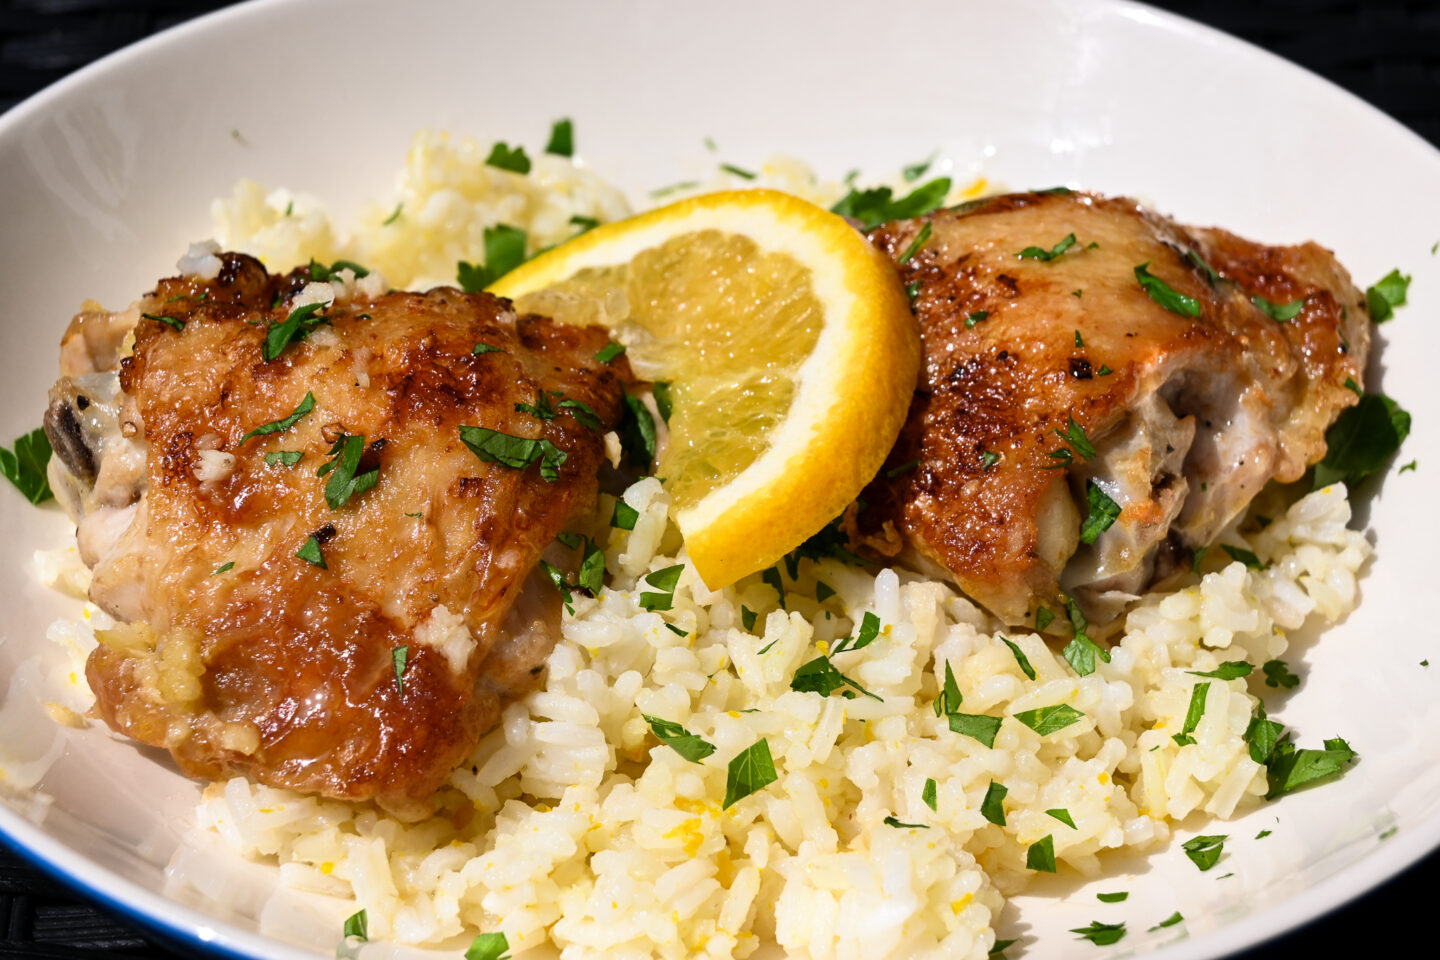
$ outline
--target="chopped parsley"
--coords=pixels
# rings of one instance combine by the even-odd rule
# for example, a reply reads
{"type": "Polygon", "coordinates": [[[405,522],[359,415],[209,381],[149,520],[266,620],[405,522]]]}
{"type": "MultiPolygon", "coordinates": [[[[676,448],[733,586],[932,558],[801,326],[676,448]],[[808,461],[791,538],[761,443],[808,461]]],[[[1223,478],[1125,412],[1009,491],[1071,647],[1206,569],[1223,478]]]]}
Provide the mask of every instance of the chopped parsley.
{"type": "Polygon", "coordinates": [[[980,453],[981,466],[982,472],[987,472],[1001,460],[1001,455],[987,450],[981,450],[980,453]]]}
{"type": "Polygon", "coordinates": [[[1343,385],[1347,389],[1351,390],[1357,397],[1364,397],[1364,392],[1363,391],[1356,382],[1353,377],[1347,377],[1343,385]]]}
{"type": "Polygon", "coordinates": [[[923,161],[913,164],[907,165],[902,168],[902,176],[906,183],[911,183],[917,180],[926,173],[936,158],[937,153],[933,153],[923,161]]]}
{"type": "Polygon", "coordinates": [[[1183,921],[1183,917],[1181,913],[1176,911],[1169,917],[1148,930],[1146,932],[1153,932],[1157,930],[1175,925],[1183,921]]]}
{"type": "Polygon", "coordinates": [[[610,526],[619,529],[633,531],[639,515],[637,510],[621,500],[616,500],[610,521],[610,526]]]}
{"type": "Polygon", "coordinates": [[[746,631],[753,631],[757,620],[757,612],[750,609],[742,604],[741,611],[742,625],[746,631]]]}
{"type": "Polygon", "coordinates": [[[509,960],[508,952],[509,948],[508,941],[504,933],[484,933],[477,935],[464,956],[464,960],[509,960]]]}
{"type": "Polygon", "coordinates": [[[672,387],[670,383],[662,381],[653,383],[652,390],[652,395],[655,401],[656,407],[663,421],[669,423],[673,410],[673,402],[672,387]]]}
{"type": "Polygon", "coordinates": [[[1085,345],[1080,331],[1077,328],[1074,332],[1074,341],[1076,349],[1083,349],[1085,345]]]}
{"type": "Polygon", "coordinates": [[[143,318],[162,323],[178,331],[184,331],[186,324],[184,321],[172,316],[146,313],[141,313],[143,318]]]}
{"type": "Polygon", "coordinates": [[[471,355],[483,355],[491,353],[508,353],[504,349],[485,343],[478,343],[472,348],[471,355]]]}
{"type": "Polygon", "coordinates": [[[1262,562],[1253,551],[1228,544],[1220,544],[1232,560],[1242,563],[1246,568],[1259,571],[1268,570],[1268,565],[1262,562]]]}
{"type": "Polygon", "coordinates": [[[905,287],[908,299],[913,303],[917,296],[921,286],[920,282],[915,281],[906,284],[905,287]]]}
{"type": "Polygon", "coordinates": [[[242,445],[252,437],[280,432],[290,429],[301,419],[313,410],[316,402],[312,392],[308,392],[291,414],[279,420],[263,424],[251,430],[243,435],[237,446],[242,445]]]}
{"type": "Polygon", "coordinates": [[[1251,759],[1258,764],[1266,764],[1278,745],[1279,738],[1284,729],[1284,725],[1268,719],[1262,702],[1257,704],[1257,711],[1248,724],[1244,737],[1251,759]]]}
{"type": "Polygon", "coordinates": [[[1196,250],[1191,249],[1186,252],[1186,258],[1199,269],[1203,271],[1206,276],[1209,285],[1213,288],[1217,286],[1221,279],[1220,275],[1210,266],[1196,250]]]}
{"type": "Polygon", "coordinates": [[[295,451],[280,450],[268,452],[264,455],[264,462],[269,466],[281,465],[287,467],[294,467],[304,456],[304,451],[295,451]]]}
{"type": "Polygon", "coordinates": [[[282,323],[270,325],[267,329],[266,339],[262,349],[262,355],[265,361],[274,361],[292,341],[304,339],[317,327],[330,321],[316,315],[320,311],[326,307],[327,303],[313,303],[302,306],[291,311],[282,323]]]}
{"type": "Polygon", "coordinates": [[[609,363],[617,357],[625,353],[627,347],[614,341],[610,341],[599,351],[595,355],[595,359],[602,363],[609,363]]]}
{"type": "Polygon", "coordinates": [[[1058,731],[1084,718],[1085,714],[1066,704],[1062,703],[1017,713],[1013,716],[1041,736],[1045,736],[1058,731]]]}
{"type": "Polygon", "coordinates": [[[881,624],[877,615],[867,611],[863,616],[856,638],[846,637],[837,642],[831,651],[832,656],[848,651],[860,650],[872,643],[879,635],[881,624]]]}
{"type": "Polygon", "coordinates": [[[1107,376],[1112,374],[1113,370],[1106,365],[1102,365],[1096,372],[1098,376],[1107,376]]]}
{"type": "Polygon", "coordinates": [[[818,602],[822,604],[832,597],[836,595],[836,591],[825,582],[817,580],[816,587],[816,598],[818,602]]]}
{"type": "Polygon", "coordinates": [[[1387,321],[1393,317],[1395,308],[1406,305],[1408,289],[1412,276],[1402,275],[1398,269],[1395,269],[1366,290],[1366,303],[1373,321],[1377,323],[1387,321]]]}
{"type": "MultiPolygon", "coordinates": [[[[800,692],[815,692],[826,698],[836,690],[847,686],[861,694],[882,703],[882,698],[866,689],[837,669],[827,656],[822,655],[804,664],[797,669],[791,683],[791,689],[800,692]]],[[[842,695],[853,697],[854,693],[847,689],[842,695]]]]}
{"type": "Polygon", "coordinates": [[[1088,512],[1081,529],[1080,536],[1081,543],[1094,544],[1100,534],[1109,529],[1120,516],[1121,508],[1093,479],[1087,479],[1086,484],[1088,507],[1088,512]]]}
{"type": "Polygon", "coordinates": [[[1147,270],[1150,261],[1134,267],[1134,274],[1140,285],[1151,298],[1162,307],[1175,313],[1197,319],[1201,314],[1200,304],[1196,299],[1180,293],[1147,270]]]}
{"type": "Polygon", "coordinates": [[[935,713],[937,717],[957,713],[963,702],[963,697],[958,687],[950,662],[947,660],[945,664],[945,675],[941,691],[934,704],[935,713]]]}
{"type": "Polygon", "coordinates": [[[529,174],[531,167],[531,162],[523,147],[518,145],[512,149],[504,141],[497,141],[485,161],[487,165],[518,174],[529,174]]]}
{"type": "Polygon", "coordinates": [[[937,782],[932,778],[927,778],[922,791],[922,801],[933,811],[938,811],[937,788],[937,782]]]}
{"type": "Polygon", "coordinates": [[[235,567],[235,561],[229,561],[216,568],[213,572],[212,576],[221,574],[229,571],[235,567]]]}
{"type": "Polygon", "coordinates": [[[991,823],[1000,826],[1006,826],[1006,821],[1003,806],[1003,801],[1008,792],[1008,788],[991,780],[980,808],[983,817],[991,823]]]}
{"type": "Polygon", "coordinates": [[[786,610],[785,596],[785,592],[779,569],[776,567],[770,567],[763,571],[761,575],[762,582],[770,586],[776,590],[781,608],[786,610]]]}
{"type": "Polygon", "coordinates": [[[563,572],[542,558],[538,563],[544,573],[561,595],[562,601],[568,613],[574,614],[572,586],[567,580],[563,572]]]}
{"type": "Polygon", "coordinates": [[[392,660],[397,690],[397,695],[403,697],[404,693],[404,675],[407,667],[409,656],[408,644],[392,649],[392,660]]]}
{"type": "Polygon", "coordinates": [[[356,262],[342,259],[336,261],[328,267],[311,258],[308,269],[311,279],[323,282],[327,282],[333,279],[339,279],[337,275],[343,270],[349,269],[356,279],[365,278],[371,271],[356,262]]]}
{"type": "Polygon", "coordinates": [[[568,117],[553,122],[549,140],[545,148],[545,153],[566,157],[573,157],[574,147],[573,122],[568,117]]]}
{"type": "Polygon", "coordinates": [[[966,318],[965,325],[966,329],[971,329],[988,318],[990,312],[983,310],[979,310],[970,313],[966,318]]]}
{"type": "Polygon", "coordinates": [[[767,740],[762,738],[731,760],[728,767],[725,797],[722,803],[722,811],[777,780],[778,778],[767,740]]]}
{"type": "Polygon", "coordinates": [[[559,478],[559,468],[568,460],[568,455],[545,439],[533,439],[514,436],[486,428],[462,424],[458,429],[462,442],[482,461],[499,464],[512,469],[523,470],[539,462],[541,478],[547,482],[556,482],[559,478]]]}
{"type": "Polygon", "coordinates": [[[1105,903],[1114,903],[1123,902],[1128,899],[1128,891],[1120,891],[1122,892],[1104,893],[1099,893],[1096,895],[1098,900],[1105,903]]]}
{"type": "Polygon", "coordinates": [[[694,188],[700,186],[699,181],[690,180],[673,183],[650,191],[649,195],[653,198],[659,198],[675,192],[694,188]]]}
{"type": "Polygon", "coordinates": [[[1253,666],[1246,661],[1225,661],[1213,671],[1186,671],[1191,674],[1202,677],[1224,680],[1232,680],[1248,676],[1253,670],[1253,666]]]}
{"type": "Polygon", "coordinates": [[[901,475],[912,472],[918,468],[922,463],[922,459],[914,459],[885,471],[885,476],[892,479],[901,475]]]}
{"type": "Polygon", "coordinates": [[[928,240],[932,232],[932,224],[927,221],[897,259],[897,265],[903,265],[909,262],[919,251],[928,240]]]}
{"type": "Polygon", "coordinates": [[[996,940],[994,945],[991,949],[987,956],[987,960],[1006,960],[1005,954],[1005,950],[1018,941],[1014,939],[1006,939],[1004,940],[996,940]]]}
{"type": "Polygon", "coordinates": [[[323,556],[320,543],[316,536],[312,534],[307,539],[300,549],[296,552],[295,556],[323,569],[328,569],[323,556]]]}
{"type": "Polygon", "coordinates": [[[343,936],[348,939],[352,937],[361,940],[368,940],[368,915],[366,909],[362,909],[345,919],[343,927],[343,936]]]}
{"type": "Polygon", "coordinates": [[[1055,620],[1055,613],[1047,607],[1042,606],[1037,608],[1035,617],[1036,621],[1036,631],[1043,631],[1055,620]]]}
{"type": "MultiPolygon", "coordinates": [[[[1055,428],[1053,433],[1068,443],[1073,450],[1083,460],[1091,460],[1096,456],[1097,452],[1083,427],[1076,422],[1071,413],[1068,417],[1068,424],[1065,429],[1055,428]]],[[[1074,461],[1070,450],[1061,449],[1051,453],[1050,457],[1065,461],[1063,465],[1068,466],[1074,461]]]]}
{"type": "MultiPolygon", "coordinates": [[[[603,578],[605,570],[605,560],[603,552],[590,538],[582,538],[582,560],[577,577],[577,585],[592,595],[597,595],[603,590],[603,578]]],[[[681,636],[685,636],[686,632],[667,624],[681,636]]]]}
{"type": "Polygon", "coordinates": [[[956,712],[948,714],[948,723],[952,732],[971,737],[989,748],[993,749],[995,740],[1002,723],[1002,718],[985,715],[970,715],[956,712]]]}
{"type": "Polygon", "coordinates": [[[1202,835],[1185,842],[1182,847],[1187,857],[1202,871],[1207,871],[1214,867],[1222,855],[1224,842],[1228,839],[1228,835],[1202,835]]]}
{"type": "Polygon", "coordinates": [[[1300,679],[1289,671],[1288,665],[1285,661],[1278,659],[1273,659],[1263,664],[1262,669],[1264,673],[1266,687],[1291,689],[1299,685],[1300,679]]]}
{"type": "Polygon", "coordinates": [[[1023,673],[1031,680],[1035,680],[1037,675],[1032,665],[1024,653],[1016,643],[1001,635],[1000,638],[1006,645],[1010,649],[1023,673]]]}
{"type": "Polygon", "coordinates": [[[1192,572],[1198,575],[1200,573],[1200,569],[1203,559],[1209,548],[1208,546],[1197,548],[1193,553],[1191,567],[1192,572]]]}
{"type": "Polygon", "coordinates": [[[457,281],[464,293],[478,293],[523,263],[526,258],[527,232],[504,223],[483,229],[483,241],[485,260],[481,265],[460,260],[457,265],[457,281]]]}
{"type": "Polygon", "coordinates": [[[906,823],[899,821],[895,816],[886,816],[883,821],[886,825],[897,828],[912,829],[929,829],[928,825],[906,823]]]}
{"type": "Polygon", "coordinates": [[[577,214],[570,217],[569,224],[580,227],[576,237],[591,230],[599,226],[600,222],[598,219],[577,214]]]}
{"type": "Polygon", "coordinates": [[[1172,739],[1181,746],[1196,744],[1195,740],[1191,735],[1197,728],[1203,716],[1210,686],[1210,681],[1194,684],[1182,731],[1178,734],[1173,735],[1172,739]]]}
{"type": "Polygon", "coordinates": [[[520,402],[514,404],[514,411],[527,414],[538,420],[545,421],[553,421],[560,412],[567,411],[582,425],[597,432],[603,431],[603,424],[592,408],[580,401],[563,397],[560,391],[540,391],[536,396],[536,402],[532,404],[520,402]],[[560,397],[558,404],[553,402],[560,397]]]}
{"type": "Polygon", "coordinates": [[[38,505],[52,498],[53,494],[47,479],[47,466],[52,454],[52,447],[43,428],[37,428],[15,439],[12,450],[0,446],[0,471],[26,498],[30,503],[38,505]]]}
{"type": "Polygon", "coordinates": [[[317,476],[331,475],[324,489],[325,499],[332,510],[339,510],[354,496],[365,492],[377,485],[379,474],[379,466],[357,474],[366,444],[365,436],[342,434],[332,446],[329,452],[330,459],[317,470],[317,476]]]}
{"type": "Polygon", "coordinates": [[[1411,415],[1387,396],[1376,393],[1365,393],[1356,405],[1345,409],[1326,433],[1327,453],[1314,470],[1314,487],[1318,489],[1335,482],[1343,482],[1352,487],[1366,476],[1378,470],[1396,453],[1411,430],[1411,415]]]}
{"type": "Polygon", "coordinates": [[[642,591],[638,602],[642,609],[650,611],[669,610],[673,607],[673,595],[684,567],[684,564],[677,564],[651,572],[642,578],[646,585],[653,587],[654,591],[642,591]]]}
{"type": "Polygon", "coordinates": [[[1077,939],[1087,940],[1098,946],[1106,946],[1114,944],[1124,937],[1126,933],[1126,926],[1124,922],[1109,924],[1096,921],[1092,921],[1088,926],[1080,928],[1072,928],[1070,932],[1077,934],[1077,939]]]}
{"type": "Polygon", "coordinates": [[[1032,245],[1015,254],[1018,259],[1031,259],[1048,262],[1059,257],[1076,244],[1076,234],[1070,233],[1048,250],[1032,245]]]}
{"type": "Polygon", "coordinates": [[[895,199],[889,186],[860,190],[853,188],[831,208],[832,212],[860,222],[862,229],[868,230],[884,222],[914,218],[932,212],[942,206],[950,190],[951,182],[949,178],[937,178],[923,184],[904,197],[895,199]]]}
{"type": "Polygon", "coordinates": [[[715,746],[697,735],[686,730],[680,724],[643,714],[642,716],[656,737],[663,743],[670,747],[683,758],[694,763],[698,763],[715,752],[715,746]]]}
{"type": "Polygon", "coordinates": [[[398,203],[392,212],[380,225],[387,226],[394,224],[400,217],[402,213],[404,205],[403,201],[398,203]]]}
{"type": "Polygon", "coordinates": [[[719,168],[723,171],[729,173],[747,180],[755,180],[757,175],[753,172],[728,163],[720,163],[719,168]]]}
{"type": "Polygon", "coordinates": [[[1268,791],[1266,795],[1267,801],[1295,791],[1301,787],[1342,773],[1348,764],[1355,759],[1356,753],[1345,740],[1338,738],[1326,739],[1321,750],[1296,748],[1289,742],[1278,743],[1267,763],[1268,791]]]}
{"type": "Polygon", "coordinates": [[[1073,819],[1067,809],[1063,808],[1054,808],[1044,811],[1047,815],[1073,829],[1077,829],[1073,819]]]}
{"type": "Polygon", "coordinates": [[[625,411],[619,431],[622,448],[627,462],[634,467],[648,469],[655,457],[657,446],[657,435],[653,416],[640,398],[626,392],[622,394],[625,411]]]}
{"type": "Polygon", "coordinates": [[[1087,676],[1094,673],[1096,657],[1109,664],[1111,658],[1110,653],[1096,644],[1086,633],[1088,622],[1073,597],[1065,596],[1067,612],[1074,634],[1073,638],[1062,651],[1062,655],[1079,676],[1087,676]]]}
{"type": "Polygon", "coordinates": [[[1278,322],[1287,322],[1300,314],[1304,308],[1305,302],[1304,298],[1281,304],[1274,303],[1259,295],[1253,295],[1250,300],[1254,306],[1272,319],[1278,322]]]}
{"type": "Polygon", "coordinates": [[[1040,840],[1028,847],[1026,857],[1026,866],[1033,871],[1055,873],[1056,869],[1053,841],[1053,835],[1047,835],[1040,840]]]}

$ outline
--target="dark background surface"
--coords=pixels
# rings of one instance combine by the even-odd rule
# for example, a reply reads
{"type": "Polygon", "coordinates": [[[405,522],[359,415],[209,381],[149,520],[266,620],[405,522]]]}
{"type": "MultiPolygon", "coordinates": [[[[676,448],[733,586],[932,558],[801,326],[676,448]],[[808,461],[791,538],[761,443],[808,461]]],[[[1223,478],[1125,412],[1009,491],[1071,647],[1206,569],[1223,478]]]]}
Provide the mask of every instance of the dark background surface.
{"type": "MultiPolygon", "coordinates": [[[[1164,0],[1155,4],[1237,35],[1322,75],[1387,112],[1434,144],[1440,144],[1440,1],[1378,0],[1369,3],[1334,0],[1164,0]]],[[[179,22],[228,4],[201,0],[0,0],[0,110],[7,109],[32,93],[102,55],[179,22]]],[[[87,901],[24,864],[0,844],[0,957],[166,960],[194,955],[164,949],[152,935],[87,901]]],[[[1299,931],[1237,956],[1237,960],[1299,956],[1326,957],[1343,951],[1366,957],[1398,948],[1389,935],[1424,920],[1440,887],[1440,854],[1435,854],[1365,897],[1299,931]]],[[[1389,843],[1406,843],[1403,832],[1389,843]]]]}

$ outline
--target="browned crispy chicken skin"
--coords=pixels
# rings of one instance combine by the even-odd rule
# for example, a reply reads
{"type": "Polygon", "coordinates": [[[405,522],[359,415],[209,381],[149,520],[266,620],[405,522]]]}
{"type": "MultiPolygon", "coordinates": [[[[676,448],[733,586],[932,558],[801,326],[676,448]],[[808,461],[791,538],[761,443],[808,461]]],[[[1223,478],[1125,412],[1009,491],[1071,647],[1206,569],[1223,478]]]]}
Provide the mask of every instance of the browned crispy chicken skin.
{"type": "Polygon", "coordinates": [[[82,313],[67,336],[68,374],[53,391],[47,426],[57,450],[60,496],[80,518],[80,541],[95,569],[91,598],[127,625],[104,636],[86,671],[101,715],[115,730],[171,751],[186,773],[212,778],[244,771],[266,783],[352,799],[373,798],[396,813],[414,815],[513,698],[532,687],[559,630],[555,589],[521,591],[545,547],[574,515],[593,507],[604,437],[621,418],[624,365],[597,362],[606,333],[513,314],[508,300],[447,289],[344,299],[317,315],[329,321],[267,361],[261,353],[271,326],[285,321],[307,272],[272,277],[252,258],[227,253],[217,279],[164,279],[139,309],[171,320],[140,319],[133,351],[107,386],[102,347],[126,320],[82,313]],[[462,424],[547,442],[564,455],[551,483],[538,462],[522,469],[482,460],[461,442],[462,424]],[[378,482],[337,506],[325,497],[332,475],[316,476],[341,436],[364,437],[357,476],[378,468],[378,482]],[[573,404],[546,420],[515,410],[516,403],[556,408],[562,397],[582,403],[600,422],[582,423],[573,404]],[[246,439],[247,432],[303,409],[309,394],[315,403],[293,426],[246,439]]]}
{"type": "Polygon", "coordinates": [[[1331,253],[1314,243],[1285,247],[1260,246],[1221,230],[1186,228],[1128,201],[1068,191],[1008,195],[879,228],[871,238],[898,262],[928,223],[931,234],[899,271],[914,291],[925,360],[909,419],[886,467],[865,496],[874,507],[860,516],[873,529],[890,520],[902,536],[912,561],[949,574],[961,588],[1011,625],[1033,620],[1038,607],[1072,594],[1093,619],[1110,620],[1152,580],[1159,564],[1209,542],[1271,479],[1294,481],[1325,453],[1324,432],[1342,409],[1358,400],[1346,381],[1361,385],[1369,338],[1365,301],[1331,253]],[[1093,484],[1120,507],[1119,517],[1089,545],[1079,540],[1093,484]],[[1181,302],[1170,309],[1149,294],[1135,272],[1139,266],[1199,308],[1192,317],[1181,302]],[[1304,301],[1296,316],[1281,322],[1261,310],[1254,297],[1282,306],[1304,301]]]}

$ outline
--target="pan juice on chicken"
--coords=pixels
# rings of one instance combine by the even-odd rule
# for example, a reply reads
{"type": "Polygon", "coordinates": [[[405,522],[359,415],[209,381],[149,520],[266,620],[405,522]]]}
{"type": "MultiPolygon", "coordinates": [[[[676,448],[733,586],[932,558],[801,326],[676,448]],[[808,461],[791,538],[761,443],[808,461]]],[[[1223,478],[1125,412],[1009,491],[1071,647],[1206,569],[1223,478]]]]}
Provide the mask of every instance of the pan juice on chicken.
{"type": "MultiPolygon", "coordinates": [[[[683,484],[659,470],[694,384],[658,380],[652,344],[633,322],[680,272],[631,271],[622,197],[570,157],[570,124],[557,152],[518,163],[515,150],[420,134],[393,201],[376,205],[347,236],[315,201],[245,183],[216,205],[218,245],[199,245],[128,310],[85,309],[68,327],[45,421],[54,493],[76,522],[80,570],[50,561],[52,579],[87,591],[86,617],[50,629],[86,667],[88,717],[171,754],[183,773],[209,781],[174,876],[203,874],[212,838],[279,871],[261,931],[326,951],[357,949],[356,935],[482,956],[747,957],[772,944],[793,958],[984,958],[1045,949],[1008,939],[1000,908],[1041,873],[1101,877],[1111,850],[1189,858],[1200,871],[1264,853],[1223,821],[1346,770],[1366,746],[1287,729],[1260,695],[1297,682],[1287,633],[1348,614],[1371,544],[1351,524],[1346,484],[1382,466],[1409,428],[1402,409],[1363,388],[1371,311],[1404,303],[1399,274],[1364,294],[1320,245],[1264,246],[1221,230],[1184,227],[1127,199],[1060,189],[970,200],[947,179],[846,191],[780,162],[746,174],[744,186],[786,185],[850,218],[867,240],[829,215],[758,194],[714,200],[758,258],[714,267],[714,284],[801,282],[793,311],[817,357],[845,333],[836,311],[880,297],[908,374],[864,478],[842,492],[852,505],[774,564],[727,583],[706,584],[673,517],[683,484]],[[479,290],[535,254],[560,282],[509,300],[479,290]],[[803,257],[847,257],[849,285],[807,273],[803,257]],[[565,237],[591,232],[578,281],[567,280],[565,237]],[[1204,837],[1178,843],[1175,824],[1197,813],[1209,819],[1204,837]],[[785,215],[801,226],[767,254],[785,215]],[[1314,489],[1294,485],[1318,462],[1314,489]]],[[[1186,935],[1185,919],[1131,915],[1112,904],[1080,936],[1142,947],[1186,935]]],[[[762,455],[690,459],[715,489],[762,455]]],[[[797,408],[836,400],[811,396],[802,356],[784,368],[797,408]]],[[[687,319],[719,337],[742,313],[687,319]]],[[[703,440],[723,450],[724,425],[703,440]]]]}

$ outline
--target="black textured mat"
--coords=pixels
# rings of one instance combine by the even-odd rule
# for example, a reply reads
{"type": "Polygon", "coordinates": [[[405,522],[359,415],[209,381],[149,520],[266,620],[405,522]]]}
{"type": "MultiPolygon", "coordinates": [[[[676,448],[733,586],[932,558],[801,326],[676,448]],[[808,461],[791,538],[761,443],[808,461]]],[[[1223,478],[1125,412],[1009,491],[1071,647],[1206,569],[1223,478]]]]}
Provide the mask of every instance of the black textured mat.
{"type": "MultiPolygon", "coordinates": [[[[1164,0],[1155,4],[1244,38],[1322,75],[1387,112],[1435,144],[1440,144],[1440,2],[1433,0],[1346,2],[1339,0],[1164,0]]],[[[100,57],[159,30],[228,4],[207,0],[0,0],[0,110],[6,109],[50,83],[100,57]]],[[[192,955],[162,948],[157,938],[31,869],[0,843],[0,958],[165,960],[192,955]]],[[[1395,950],[1395,934],[1427,916],[1432,893],[1440,888],[1440,855],[1434,855],[1364,898],[1295,933],[1238,956],[1242,960],[1259,960],[1263,957],[1326,957],[1346,952],[1362,957],[1395,950]]],[[[1176,109],[1201,109],[1180,100],[1176,109]]],[[[1406,843],[1403,833],[1389,842],[1406,843]]]]}

